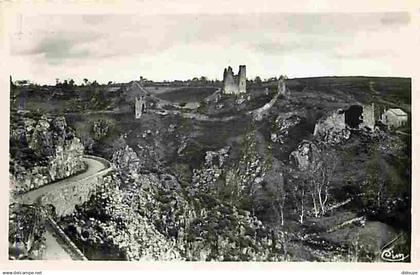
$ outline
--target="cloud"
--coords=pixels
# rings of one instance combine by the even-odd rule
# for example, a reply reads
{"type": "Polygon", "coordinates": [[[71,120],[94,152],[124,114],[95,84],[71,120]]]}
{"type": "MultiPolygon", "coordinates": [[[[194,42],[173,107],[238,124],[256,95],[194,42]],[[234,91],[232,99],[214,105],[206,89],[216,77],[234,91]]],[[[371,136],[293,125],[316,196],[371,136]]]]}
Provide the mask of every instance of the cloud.
{"type": "Polygon", "coordinates": [[[101,36],[101,35],[89,33],[51,33],[40,38],[37,42],[33,43],[35,45],[28,47],[19,47],[19,44],[12,48],[11,55],[36,56],[42,56],[50,64],[55,65],[63,63],[68,59],[75,59],[86,58],[92,55],[91,50],[87,47],[87,43],[98,40],[101,36]]]}
{"type": "Polygon", "coordinates": [[[397,75],[407,70],[402,64],[402,55],[409,52],[407,40],[410,36],[408,25],[410,18],[407,13],[369,13],[301,14],[280,13],[254,14],[234,14],[212,15],[206,14],[170,15],[138,15],[134,14],[118,15],[54,15],[25,17],[22,29],[23,35],[18,37],[19,29],[11,38],[11,50],[21,73],[26,78],[45,79],[86,77],[105,82],[108,80],[131,79],[140,73],[148,78],[157,80],[177,78],[190,78],[195,76],[205,75],[211,78],[220,77],[220,70],[227,65],[248,64],[250,75],[269,76],[273,74],[278,75],[280,70],[284,73],[297,76],[320,74],[371,74],[370,71],[391,73],[397,75]]]}
{"type": "Polygon", "coordinates": [[[71,40],[63,38],[55,38],[51,39],[43,40],[34,51],[33,54],[43,54],[47,60],[51,63],[59,63],[60,60],[72,58],[81,58],[89,56],[90,52],[88,49],[78,49],[75,44],[71,40]]]}
{"type": "Polygon", "coordinates": [[[291,54],[299,52],[310,52],[314,51],[319,52],[327,52],[336,47],[340,44],[340,41],[325,37],[321,38],[317,38],[312,40],[302,37],[301,41],[287,41],[283,40],[275,41],[260,42],[250,45],[255,51],[260,52],[264,54],[274,55],[279,54],[284,55],[291,54]]]}

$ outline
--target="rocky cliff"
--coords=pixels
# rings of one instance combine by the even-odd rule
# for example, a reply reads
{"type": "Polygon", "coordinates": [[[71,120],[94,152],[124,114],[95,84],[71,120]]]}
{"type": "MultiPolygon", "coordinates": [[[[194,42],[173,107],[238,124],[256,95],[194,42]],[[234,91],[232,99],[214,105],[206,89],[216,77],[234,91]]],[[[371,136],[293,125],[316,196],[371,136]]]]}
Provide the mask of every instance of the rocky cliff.
{"type": "Polygon", "coordinates": [[[25,191],[37,188],[48,183],[65,178],[82,171],[86,168],[82,159],[84,154],[84,148],[80,141],[74,134],[73,130],[68,127],[64,117],[34,116],[30,117],[23,115],[16,115],[12,119],[10,134],[10,171],[12,184],[18,191],[25,191]]]}
{"type": "Polygon", "coordinates": [[[41,210],[39,205],[10,204],[9,207],[9,259],[13,260],[18,259],[31,259],[40,260],[46,247],[45,230],[45,215],[41,210]]]}

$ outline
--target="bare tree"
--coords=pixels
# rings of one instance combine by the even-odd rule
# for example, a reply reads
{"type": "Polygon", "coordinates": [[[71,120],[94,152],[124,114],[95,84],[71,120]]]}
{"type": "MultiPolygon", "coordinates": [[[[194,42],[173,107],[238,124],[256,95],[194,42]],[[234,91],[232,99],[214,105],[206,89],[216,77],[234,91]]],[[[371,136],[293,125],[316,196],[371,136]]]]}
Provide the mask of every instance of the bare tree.
{"type": "Polygon", "coordinates": [[[299,193],[300,193],[300,208],[299,221],[302,225],[303,223],[304,216],[305,210],[304,205],[305,193],[305,189],[303,188],[302,187],[299,193]]]}
{"type": "Polygon", "coordinates": [[[268,179],[266,189],[267,187],[267,195],[271,202],[271,206],[277,218],[280,222],[280,225],[283,226],[284,224],[284,208],[286,197],[286,193],[284,189],[284,185],[283,178],[280,173],[275,176],[277,177],[271,177],[268,179]]]}
{"type": "Polygon", "coordinates": [[[291,173],[289,177],[291,181],[290,188],[290,193],[292,194],[293,202],[298,212],[299,218],[299,222],[303,223],[306,212],[305,206],[310,204],[312,208],[310,212],[316,217],[318,217],[325,214],[327,210],[327,204],[330,197],[330,189],[331,181],[337,167],[338,159],[334,150],[329,149],[311,159],[310,163],[306,168],[294,169],[288,173],[291,173]]]}
{"type": "Polygon", "coordinates": [[[303,225],[306,209],[305,205],[306,201],[307,189],[307,184],[303,176],[304,176],[302,172],[298,171],[293,171],[294,177],[293,175],[290,179],[290,183],[287,185],[292,189],[289,189],[293,199],[292,201],[297,210],[298,215],[299,217],[298,221],[303,225]]]}
{"type": "Polygon", "coordinates": [[[327,151],[322,154],[318,160],[314,160],[307,172],[308,172],[313,176],[306,175],[309,180],[310,184],[310,191],[313,205],[313,209],[315,217],[326,214],[327,207],[326,207],[329,197],[329,192],[331,180],[337,166],[338,160],[336,156],[334,151],[327,151]]]}
{"type": "Polygon", "coordinates": [[[286,192],[284,183],[284,179],[281,167],[279,161],[273,158],[269,169],[266,173],[264,177],[265,185],[265,191],[270,201],[271,206],[281,226],[285,225],[284,224],[284,208],[286,197],[286,192]]]}

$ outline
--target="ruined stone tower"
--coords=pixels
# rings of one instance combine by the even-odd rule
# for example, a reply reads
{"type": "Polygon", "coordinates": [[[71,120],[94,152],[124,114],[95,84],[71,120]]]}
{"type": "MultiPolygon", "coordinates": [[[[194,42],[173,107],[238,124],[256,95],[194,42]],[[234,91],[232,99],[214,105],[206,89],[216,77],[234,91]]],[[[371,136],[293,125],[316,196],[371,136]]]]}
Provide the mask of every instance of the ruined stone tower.
{"type": "Polygon", "coordinates": [[[246,93],[246,66],[244,65],[240,65],[239,67],[239,71],[237,76],[235,76],[231,67],[225,68],[223,77],[223,81],[224,85],[223,92],[225,94],[237,94],[246,93]]]}
{"type": "Polygon", "coordinates": [[[363,106],[362,121],[362,126],[366,127],[372,130],[374,129],[375,125],[375,107],[373,102],[371,105],[365,105],[363,106]]]}
{"type": "Polygon", "coordinates": [[[231,67],[230,66],[226,69],[225,67],[223,80],[224,84],[224,87],[223,92],[226,94],[235,94],[237,91],[237,86],[235,85],[235,81],[233,72],[231,67]]]}
{"type": "Polygon", "coordinates": [[[244,65],[240,65],[239,68],[238,76],[239,80],[238,86],[238,92],[241,93],[246,93],[246,66],[244,65]]]}
{"type": "Polygon", "coordinates": [[[285,78],[283,75],[281,75],[278,81],[277,92],[278,90],[278,92],[281,96],[285,97],[287,96],[287,92],[285,78]]]}
{"type": "Polygon", "coordinates": [[[135,118],[138,119],[142,116],[142,114],[146,112],[146,106],[144,96],[140,96],[135,98],[135,118]]]}

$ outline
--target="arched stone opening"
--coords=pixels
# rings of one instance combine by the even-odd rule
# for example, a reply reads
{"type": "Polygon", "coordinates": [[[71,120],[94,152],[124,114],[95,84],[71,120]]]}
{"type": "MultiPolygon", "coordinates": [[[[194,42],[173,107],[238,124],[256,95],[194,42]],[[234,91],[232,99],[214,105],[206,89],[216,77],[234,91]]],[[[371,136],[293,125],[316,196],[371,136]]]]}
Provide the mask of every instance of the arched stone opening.
{"type": "Polygon", "coordinates": [[[359,105],[353,105],[348,108],[348,109],[344,111],[345,115],[345,123],[351,128],[358,128],[361,123],[363,122],[362,119],[363,107],[359,105]]]}

